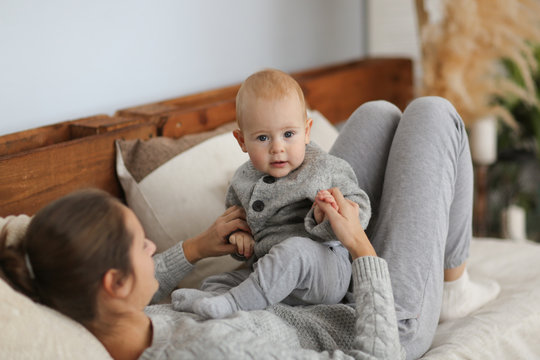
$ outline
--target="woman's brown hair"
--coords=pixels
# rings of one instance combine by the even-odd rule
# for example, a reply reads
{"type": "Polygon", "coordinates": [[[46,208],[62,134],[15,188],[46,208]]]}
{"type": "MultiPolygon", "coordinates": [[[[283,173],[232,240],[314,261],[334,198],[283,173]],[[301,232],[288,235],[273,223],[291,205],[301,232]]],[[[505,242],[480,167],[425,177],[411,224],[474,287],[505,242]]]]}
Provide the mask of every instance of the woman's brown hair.
{"type": "Polygon", "coordinates": [[[110,269],[118,269],[127,275],[133,273],[129,254],[133,236],[126,227],[124,210],[118,200],[103,191],[92,189],[76,191],[47,205],[36,214],[30,223],[23,239],[13,247],[6,247],[6,234],[0,234],[0,264],[4,276],[15,289],[44,304],[59,311],[84,325],[88,325],[95,318],[97,296],[103,275],[110,269]]]}

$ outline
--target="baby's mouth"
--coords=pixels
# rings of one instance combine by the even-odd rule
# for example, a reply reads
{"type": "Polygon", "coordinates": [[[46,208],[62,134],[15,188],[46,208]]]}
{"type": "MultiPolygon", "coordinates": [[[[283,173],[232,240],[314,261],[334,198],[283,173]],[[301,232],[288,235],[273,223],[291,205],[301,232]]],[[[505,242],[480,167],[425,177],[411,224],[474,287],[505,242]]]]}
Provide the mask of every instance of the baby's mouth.
{"type": "Polygon", "coordinates": [[[271,162],[271,165],[277,167],[281,167],[286,165],[288,163],[285,161],[275,161],[271,162]]]}

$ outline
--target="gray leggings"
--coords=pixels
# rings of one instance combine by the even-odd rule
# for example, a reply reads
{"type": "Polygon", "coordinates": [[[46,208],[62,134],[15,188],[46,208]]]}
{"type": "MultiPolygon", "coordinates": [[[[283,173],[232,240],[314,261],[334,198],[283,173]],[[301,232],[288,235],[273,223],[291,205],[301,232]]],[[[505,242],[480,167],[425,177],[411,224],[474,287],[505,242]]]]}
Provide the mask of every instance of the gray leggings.
{"type": "Polygon", "coordinates": [[[250,310],[263,309],[270,305],[281,302],[291,305],[322,304],[335,304],[340,302],[346,294],[350,283],[351,273],[351,265],[348,251],[340,244],[320,243],[304,237],[291,237],[278,244],[274,245],[266,255],[253,264],[253,271],[246,269],[214,275],[205,279],[201,286],[201,290],[218,294],[229,291],[240,310],[250,310]]]}
{"type": "Polygon", "coordinates": [[[356,172],[360,187],[366,191],[371,201],[372,217],[366,232],[378,255],[387,261],[391,278],[401,343],[405,347],[408,359],[420,357],[430,346],[437,326],[441,306],[444,269],[456,267],[466,261],[472,234],[473,172],[467,136],[463,122],[453,106],[444,99],[436,97],[424,97],[412,101],[403,113],[396,106],[384,101],[375,101],[364,104],[355,111],[345,125],[330,152],[348,161],[356,172]]]}

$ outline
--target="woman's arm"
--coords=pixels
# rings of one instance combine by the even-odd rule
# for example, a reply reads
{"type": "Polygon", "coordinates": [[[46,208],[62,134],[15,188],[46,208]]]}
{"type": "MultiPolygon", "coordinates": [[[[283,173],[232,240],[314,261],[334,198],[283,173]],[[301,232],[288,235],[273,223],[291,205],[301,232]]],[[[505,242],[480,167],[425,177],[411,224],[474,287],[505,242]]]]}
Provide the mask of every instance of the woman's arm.
{"type": "MultiPolygon", "coordinates": [[[[336,235],[350,253],[353,259],[352,270],[352,277],[356,311],[355,336],[353,349],[345,352],[356,359],[396,359],[405,358],[405,352],[400,343],[391,284],[387,264],[385,260],[378,257],[363,229],[358,218],[359,207],[355,202],[345,199],[339,189],[334,188],[330,190],[338,205],[338,211],[330,204],[320,200],[315,200],[327,216],[336,235]]],[[[331,357],[340,358],[342,354],[338,352],[331,357]]]]}
{"type": "Polygon", "coordinates": [[[400,342],[391,284],[387,264],[384,259],[374,256],[362,256],[353,261],[353,285],[356,311],[355,336],[352,349],[345,352],[355,359],[405,359],[405,351],[402,347],[400,342]]]}
{"type": "Polygon", "coordinates": [[[364,256],[377,256],[375,251],[366,235],[362,226],[359,220],[359,205],[351,200],[345,199],[339,188],[333,188],[328,190],[336,201],[338,207],[337,211],[331,204],[319,199],[314,200],[316,203],[325,214],[328,219],[335,234],[351,255],[353,259],[364,256]]]}
{"type": "Polygon", "coordinates": [[[385,260],[376,256],[375,252],[360,223],[358,204],[345,198],[339,189],[335,188],[329,190],[336,201],[338,206],[338,211],[329,203],[316,199],[317,204],[326,215],[337,237],[347,249],[353,258],[352,273],[356,318],[354,328],[354,336],[351,348],[337,350],[331,353],[327,352],[317,353],[307,350],[299,350],[290,356],[291,358],[334,359],[405,359],[405,352],[400,343],[392,290],[387,264],[385,260]]]}
{"type": "Polygon", "coordinates": [[[151,301],[151,305],[157,303],[162,299],[169,295],[176,287],[182,278],[183,278],[192,270],[193,266],[186,258],[183,247],[183,243],[178,243],[161,253],[155,255],[154,258],[155,278],[158,280],[159,286],[151,301]]]}
{"type": "Polygon", "coordinates": [[[236,205],[227,209],[214,223],[211,227],[201,234],[193,238],[188,239],[181,243],[175,245],[163,252],[154,256],[155,268],[155,276],[160,285],[158,290],[152,299],[152,303],[155,303],[171,293],[182,278],[186,276],[192,269],[194,263],[204,258],[224,255],[236,252],[236,246],[229,243],[227,239],[228,235],[235,231],[240,230],[251,232],[245,220],[245,211],[236,205]]]}

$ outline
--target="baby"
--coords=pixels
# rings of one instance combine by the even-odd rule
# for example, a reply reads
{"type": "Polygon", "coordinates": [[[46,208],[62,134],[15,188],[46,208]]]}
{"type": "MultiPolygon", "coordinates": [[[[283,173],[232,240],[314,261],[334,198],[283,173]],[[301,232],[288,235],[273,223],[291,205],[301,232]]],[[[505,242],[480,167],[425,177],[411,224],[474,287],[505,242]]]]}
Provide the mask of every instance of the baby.
{"type": "Polygon", "coordinates": [[[209,277],[199,289],[179,289],[172,294],[173,307],[177,310],[195,312],[205,317],[220,318],[240,310],[262,309],[281,301],[290,305],[311,304],[331,304],[340,302],[347,292],[351,275],[351,266],[348,252],[337,239],[323,213],[314,203],[316,197],[337,207],[335,200],[327,189],[338,187],[346,198],[358,204],[362,227],[367,228],[371,209],[367,194],[358,187],[354,171],[346,161],[330,155],[309,141],[312,119],[307,118],[305,101],[300,86],[292,77],[278,70],[264,70],[251,75],[242,85],[237,95],[236,104],[238,128],[233,133],[243,151],[248,153],[250,159],[238,169],[232,179],[226,198],[226,206],[238,205],[244,207],[251,233],[237,232],[230,235],[229,242],[237,246],[237,256],[248,259],[252,269],[244,269],[209,277]]]}

